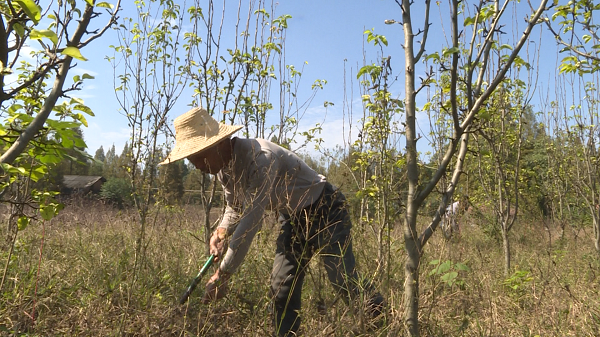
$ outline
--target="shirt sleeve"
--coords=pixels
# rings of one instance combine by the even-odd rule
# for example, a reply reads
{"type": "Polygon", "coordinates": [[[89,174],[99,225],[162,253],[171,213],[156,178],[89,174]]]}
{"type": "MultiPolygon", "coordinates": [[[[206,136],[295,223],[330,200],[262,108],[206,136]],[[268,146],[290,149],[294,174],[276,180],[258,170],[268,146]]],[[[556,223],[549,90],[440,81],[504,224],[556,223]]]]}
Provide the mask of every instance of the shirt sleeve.
{"type": "Polygon", "coordinates": [[[243,208],[239,222],[230,239],[229,246],[227,251],[220,265],[220,269],[228,273],[234,273],[243,261],[248,251],[254,237],[262,226],[262,219],[265,209],[270,202],[270,195],[277,173],[277,162],[270,156],[262,152],[255,160],[254,165],[249,168],[248,177],[248,184],[244,191],[244,195],[243,208]]]}

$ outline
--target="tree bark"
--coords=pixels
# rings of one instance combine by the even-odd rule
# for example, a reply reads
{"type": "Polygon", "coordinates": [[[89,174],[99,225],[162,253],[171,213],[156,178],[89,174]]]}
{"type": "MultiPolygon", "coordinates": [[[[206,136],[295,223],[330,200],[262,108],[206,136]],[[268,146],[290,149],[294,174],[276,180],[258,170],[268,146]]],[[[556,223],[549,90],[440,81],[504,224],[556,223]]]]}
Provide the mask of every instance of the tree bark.
{"type": "Polygon", "coordinates": [[[404,303],[404,308],[405,312],[404,317],[406,334],[412,336],[419,336],[418,312],[419,300],[419,275],[420,253],[421,249],[416,231],[416,208],[411,212],[407,211],[405,222],[404,231],[405,247],[407,254],[407,260],[405,263],[405,280],[404,303]]]}
{"type": "Polygon", "coordinates": [[[505,224],[502,224],[502,237],[503,241],[504,261],[504,274],[506,278],[510,275],[511,263],[510,242],[509,243],[508,231],[505,224]]]}
{"type": "Polygon", "coordinates": [[[600,216],[598,218],[594,217],[593,221],[593,225],[595,238],[595,248],[598,253],[600,253],[600,223],[598,220],[598,219],[600,216]]]}
{"type": "Polygon", "coordinates": [[[417,200],[418,186],[418,157],[416,148],[417,142],[416,127],[415,76],[414,72],[415,66],[415,59],[413,47],[414,36],[412,28],[410,9],[411,0],[402,0],[402,6],[405,43],[404,47],[406,64],[405,73],[405,88],[406,96],[405,100],[406,122],[406,150],[408,185],[407,208],[404,223],[404,229],[405,249],[408,257],[405,266],[404,323],[406,333],[411,336],[419,336],[418,310],[419,288],[419,276],[418,271],[421,252],[416,225],[419,205],[417,200]]]}

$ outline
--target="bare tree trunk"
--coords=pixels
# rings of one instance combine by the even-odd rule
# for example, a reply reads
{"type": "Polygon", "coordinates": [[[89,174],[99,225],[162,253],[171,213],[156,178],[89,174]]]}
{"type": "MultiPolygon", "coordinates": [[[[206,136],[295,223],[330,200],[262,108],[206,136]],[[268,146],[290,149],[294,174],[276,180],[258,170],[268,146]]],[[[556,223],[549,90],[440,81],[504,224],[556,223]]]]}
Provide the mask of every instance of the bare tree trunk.
{"type": "Polygon", "coordinates": [[[560,235],[561,240],[564,239],[565,233],[565,228],[566,222],[564,218],[563,205],[563,200],[562,193],[560,193],[559,196],[560,199],[559,204],[559,210],[560,228],[561,228],[560,235]]]}
{"type": "Polygon", "coordinates": [[[416,199],[418,191],[418,157],[416,148],[417,142],[416,127],[415,76],[414,72],[415,66],[415,59],[413,47],[414,35],[412,29],[410,10],[411,0],[403,0],[403,16],[405,45],[405,59],[406,63],[405,74],[405,88],[406,96],[405,100],[406,114],[406,150],[408,185],[407,205],[404,226],[405,249],[407,253],[407,259],[405,265],[404,321],[406,333],[411,336],[419,336],[418,311],[419,285],[419,275],[418,271],[421,252],[416,225],[419,205],[416,199]]]}
{"type": "Polygon", "coordinates": [[[511,264],[511,260],[510,245],[506,223],[505,224],[503,219],[502,228],[502,237],[503,241],[504,259],[504,274],[507,278],[510,274],[511,264]]]}
{"type": "Polygon", "coordinates": [[[406,333],[411,336],[419,336],[418,314],[419,284],[419,275],[420,253],[421,249],[416,230],[416,225],[417,207],[411,206],[407,211],[405,222],[404,231],[405,247],[407,254],[407,260],[405,263],[405,271],[404,312],[405,327],[406,333]]]}
{"type": "Polygon", "coordinates": [[[211,183],[208,175],[203,173],[202,175],[201,192],[201,204],[205,214],[203,226],[204,230],[205,248],[206,255],[210,255],[210,240],[213,230],[210,220],[210,215],[212,208],[212,202],[215,195],[216,187],[215,183],[211,183]],[[211,186],[211,191],[207,193],[206,188],[207,186],[211,186]]]}
{"type": "Polygon", "coordinates": [[[598,219],[599,217],[600,219],[600,214],[597,214],[597,217],[594,217],[593,220],[594,236],[595,234],[594,240],[595,238],[595,248],[598,253],[600,253],[600,223],[598,219]]]}

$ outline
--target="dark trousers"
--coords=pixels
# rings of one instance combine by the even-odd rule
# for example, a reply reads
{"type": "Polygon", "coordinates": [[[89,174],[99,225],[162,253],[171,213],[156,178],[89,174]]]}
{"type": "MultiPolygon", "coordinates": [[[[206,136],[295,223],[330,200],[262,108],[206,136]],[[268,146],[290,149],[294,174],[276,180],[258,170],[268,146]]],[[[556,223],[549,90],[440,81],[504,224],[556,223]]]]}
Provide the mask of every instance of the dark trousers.
{"type": "Polygon", "coordinates": [[[327,183],[319,200],[312,205],[294,214],[279,214],[279,220],[281,227],[280,234],[277,240],[277,247],[271,279],[271,292],[274,303],[274,324],[276,336],[294,336],[298,329],[300,324],[299,312],[301,307],[301,292],[307,266],[314,253],[318,253],[323,260],[328,277],[336,290],[343,294],[345,299],[354,297],[357,293],[357,276],[350,232],[351,226],[350,218],[346,208],[346,200],[342,193],[333,189],[331,184],[327,183]]]}

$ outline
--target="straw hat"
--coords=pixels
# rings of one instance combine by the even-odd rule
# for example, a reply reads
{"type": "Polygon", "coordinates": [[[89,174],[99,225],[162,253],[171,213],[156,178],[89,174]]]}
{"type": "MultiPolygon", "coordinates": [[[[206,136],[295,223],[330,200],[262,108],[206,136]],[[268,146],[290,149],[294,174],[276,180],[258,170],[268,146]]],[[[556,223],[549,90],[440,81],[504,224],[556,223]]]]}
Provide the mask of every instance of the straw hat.
{"type": "Polygon", "coordinates": [[[175,135],[175,147],[165,160],[158,165],[171,163],[185,158],[208,148],[227,138],[243,127],[242,126],[228,125],[219,123],[203,108],[196,107],[174,119],[175,135]]]}

